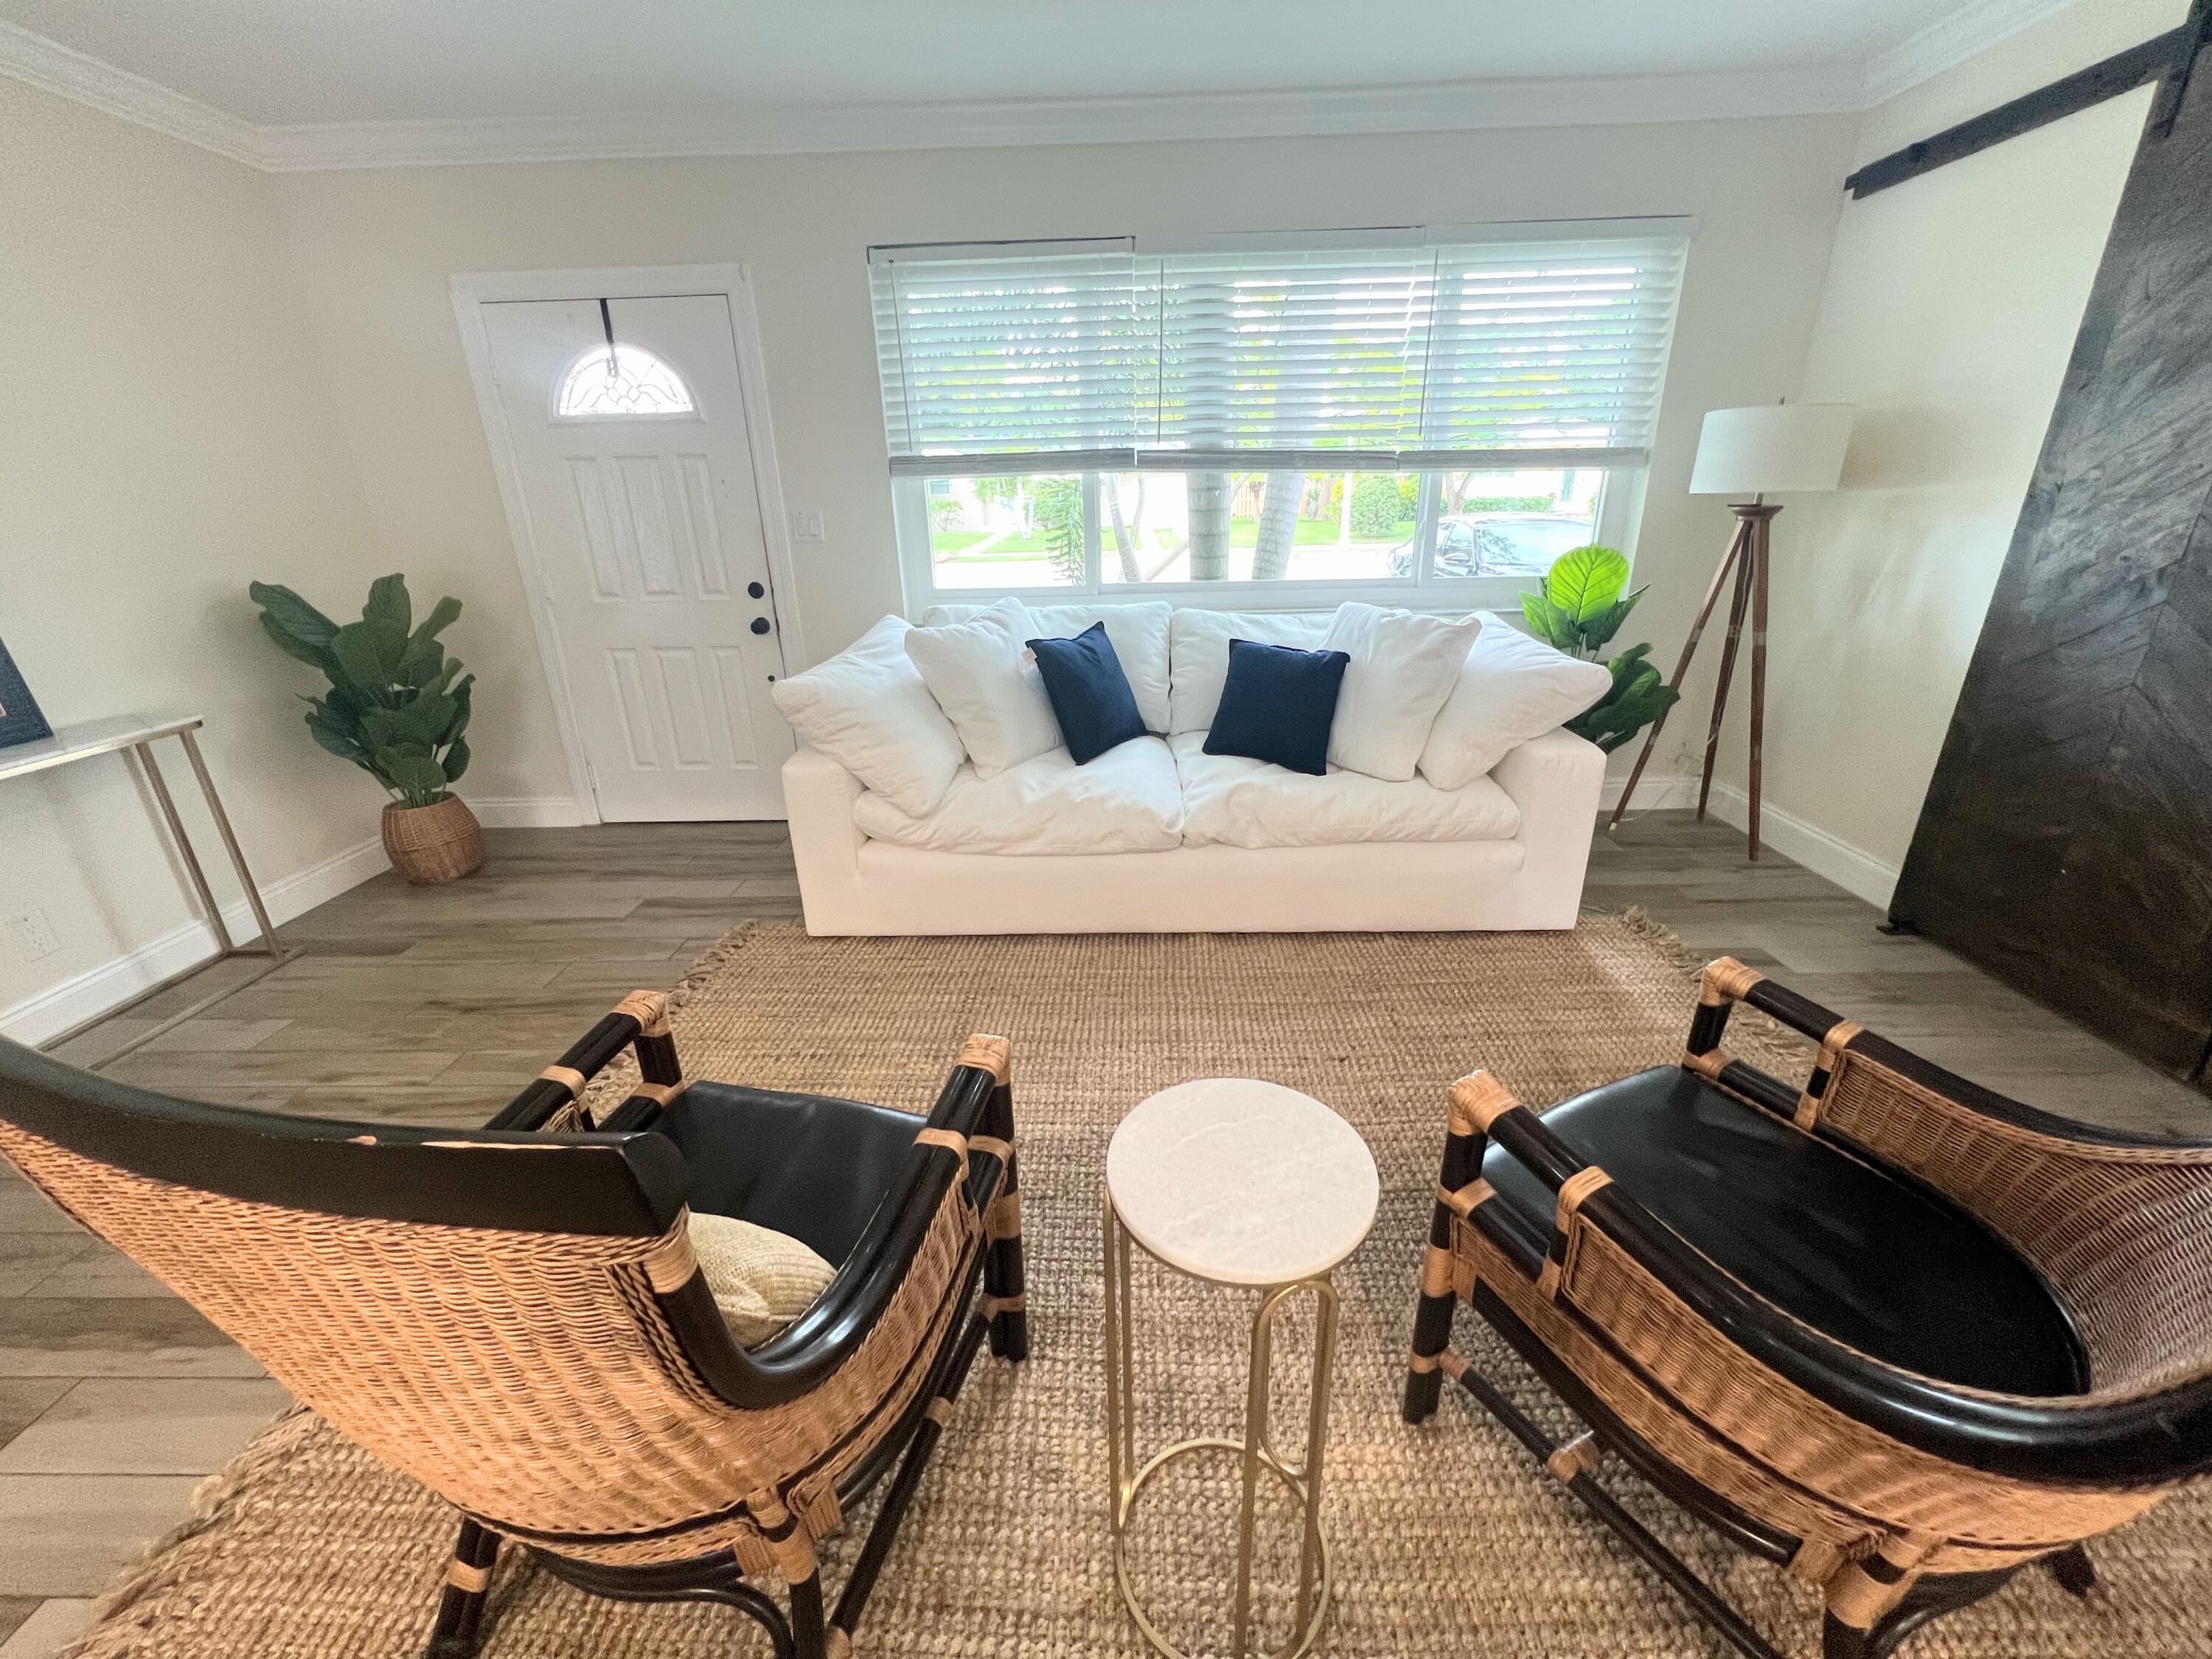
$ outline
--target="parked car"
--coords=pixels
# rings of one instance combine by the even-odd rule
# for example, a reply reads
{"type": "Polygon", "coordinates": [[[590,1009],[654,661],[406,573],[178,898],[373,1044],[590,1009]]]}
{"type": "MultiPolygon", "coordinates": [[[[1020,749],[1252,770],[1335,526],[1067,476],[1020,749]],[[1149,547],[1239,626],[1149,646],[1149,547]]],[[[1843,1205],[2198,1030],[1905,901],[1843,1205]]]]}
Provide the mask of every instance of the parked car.
{"type": "MultiPolygon", "coordinates": [[[[1447,515],[1438,520],[1434,568],[1437,574],[1452,576],[1541,574],[1559,554],[1590,541],[1593,532],[1589,520],[1580,516],[1538,513],[1447,515]]],[[[1391,572],[1399,576],[1413,574],[1413,544],[1410,540],[1392,551],[1391,572]]]]}

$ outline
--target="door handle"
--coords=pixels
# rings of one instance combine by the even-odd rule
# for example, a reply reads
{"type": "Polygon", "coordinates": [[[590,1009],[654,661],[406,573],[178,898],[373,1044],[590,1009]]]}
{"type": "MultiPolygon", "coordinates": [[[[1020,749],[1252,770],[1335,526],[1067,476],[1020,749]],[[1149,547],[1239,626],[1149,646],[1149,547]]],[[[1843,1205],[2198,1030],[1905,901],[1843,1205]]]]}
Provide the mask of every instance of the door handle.
{"type": "Polygon", "coordinates": [[[756,635],[767,635],[771,631],[772,624],[767,617],[755,617],[750,624],[750,631],[756,635]]]}

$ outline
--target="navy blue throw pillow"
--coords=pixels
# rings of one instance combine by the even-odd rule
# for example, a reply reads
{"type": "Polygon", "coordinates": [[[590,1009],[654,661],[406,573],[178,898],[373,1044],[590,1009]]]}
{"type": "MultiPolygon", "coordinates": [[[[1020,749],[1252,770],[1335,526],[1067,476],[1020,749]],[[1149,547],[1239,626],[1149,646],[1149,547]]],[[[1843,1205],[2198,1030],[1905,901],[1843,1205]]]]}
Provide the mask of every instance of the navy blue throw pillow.
{"type": "Polygon", "coordinates": [[[1130,739],[1148,735],[1125,673],[1101,621],[1073,639],[1032,639],[1026,642],[1035,657],[1064,740],[1076,763],[1081,765],[1130,739]]]}
{"type": "Polygon", "coordinates": [[[1230,641],[1228,670],[1220,703],[1202,749],[1207,754],[1245,757],[1273,763],[1306,775],[1324,775],[1332,721],[1349,654],[1343,651],[1312,651],[1234,639],[1230,641]]]}

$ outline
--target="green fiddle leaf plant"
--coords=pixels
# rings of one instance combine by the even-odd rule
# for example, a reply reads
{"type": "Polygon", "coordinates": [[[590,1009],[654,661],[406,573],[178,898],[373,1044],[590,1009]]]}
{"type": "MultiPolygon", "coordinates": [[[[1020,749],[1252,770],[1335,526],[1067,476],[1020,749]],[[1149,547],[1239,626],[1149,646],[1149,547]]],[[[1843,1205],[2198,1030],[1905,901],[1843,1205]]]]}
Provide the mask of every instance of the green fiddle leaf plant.
{"type": "Polygon", "coordinates": [[[289,587],[255,581],[248,589],[265,632],[281,651],[321,671],[330,684],[322,696],[307,696],[306,724],[318,745],[369,773],[391,793],[397,805],[432,806],[447,800],[471,761],[466,737],[474,677],[447,654],[437,636],[461,614],[461,603],[447,596],[416,624],[403,574],[392,574],[374,582],[359,622],[337,624],[289,587]]]}
{"type": "MultiPolygon", "coordinates": [[[[1562,653],[1596,661],[1646,591],[1626,592],[1631,567],[1619,550],[1593,544],[1565,551],[1553,563],[1538,590],[1522,593],[1523,615],[1533,634],[1562,653]]],[[[1642,642],[1604,662],[1613,676],[1609,690],[1589,708],[1565,724],[1566,728],[1608,752],[1625,744],[1671,708],[1680,696],[1647,659],[1650,646],[1642,642]]]]}

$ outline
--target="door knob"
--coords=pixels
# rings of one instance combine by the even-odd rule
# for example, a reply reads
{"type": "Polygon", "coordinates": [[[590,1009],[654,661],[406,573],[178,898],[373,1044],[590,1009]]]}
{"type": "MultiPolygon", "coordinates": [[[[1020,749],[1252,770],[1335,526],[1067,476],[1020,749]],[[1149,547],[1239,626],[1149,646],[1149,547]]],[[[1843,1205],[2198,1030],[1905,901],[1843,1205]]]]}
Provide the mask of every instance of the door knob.
{"type": "Polygon", "coordinates": [[[765,617],[755,617],[750,624],[751,632],[756,635],[765,635],[770,632],[772,625],[769,618],[765,617]]]}
{"type": "Polygon", "coordinates": [[[747,592],[749,596],[757,600],[765,597],[766,591],[763,584],[758,581],[753,581],[748,584],[747,592]]]}

